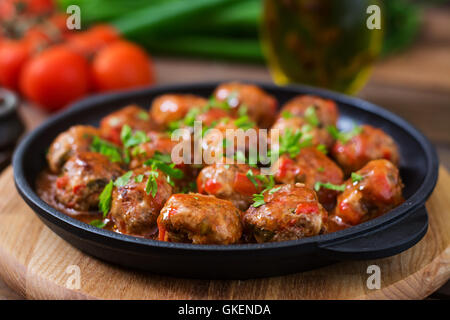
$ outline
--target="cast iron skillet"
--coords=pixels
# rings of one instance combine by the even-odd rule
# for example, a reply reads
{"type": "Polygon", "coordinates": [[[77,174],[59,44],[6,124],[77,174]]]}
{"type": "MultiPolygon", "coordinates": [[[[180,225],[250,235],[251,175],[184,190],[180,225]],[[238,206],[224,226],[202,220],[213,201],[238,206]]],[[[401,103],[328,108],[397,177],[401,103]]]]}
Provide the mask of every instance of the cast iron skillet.
{"type": "Polygon", "coordinates": [[[13,161],[15,182],[19,193],[45,224],[57,234],[77,248],[91,255],[116,264],[180,277],[219,279],[242,279],[286,274],[308,270],[343,260],[373,259],[391,256],[410,248],[420,240],[427,231],[428,219],[424,204],[435,186],[438,173],[438,162],[435,150],[428,140],[417,130],[403,119],[381,108],[366,101],[324,90],[300,86],[280,87],[270,84],[255,83],[278,99],[281,105],[289,99],[299,94],[313,94],[335,100],[339,106],[340,116],[339,127],[344,129],[353,126],[353,121],[370,124],[381,128],[391,135],[399,145],[401,156],[400,172],[405,185],[404,194],[406,202],[383,216],[351,228],[337,232],[293,241],[259,244],[225,245],[197,245],[162,242],[124,235],[96,228],[71,218],[49,206],[37,196],[34,187],[37,174],[46,166],[45,153],[48,147],[57,134],[76,124],[86,124],[97,125],[102,117],[130,103],[136,103],[148,109],[153,98],[161,94],[171,92],[195,94],[208,97],[219,83],[202,83],[153,87],[148,89],[96,96],[76,103],[66,111],[53,117],[31,133],[21,142],[15,153],[13,161]]]}

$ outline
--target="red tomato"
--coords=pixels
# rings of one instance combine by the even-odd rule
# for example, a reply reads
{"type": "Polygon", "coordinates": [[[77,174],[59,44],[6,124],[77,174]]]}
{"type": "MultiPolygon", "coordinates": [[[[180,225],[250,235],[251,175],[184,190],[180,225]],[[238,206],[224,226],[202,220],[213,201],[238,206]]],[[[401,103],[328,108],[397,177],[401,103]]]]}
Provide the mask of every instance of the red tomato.
{"type": "Polygon", "coordinates": [[[88,63],[84,57],[63,46],[55,46],[44,51],[39,55],[29,61],[25,66],[20,77],[20,85],[23,92],[28,99],[40,105],[45,109],[51,111],[57,110],[63,107],[69,103],[82,97],[88,93],[89,85],[89,68],[88,63]]]}
{"type": "Polygon", "coordinates": [[[22,69],[26,62],[29,58],[29,52],[27,44],[25,42],[19,41],[5,40],[0,45],[0,84],[5,87],[14,90],[18,90],[19,80],[19,76],[22,69]]]}
{"type": "Polygon", "coordinates": [[[93,27],[87,31],[81,32],[77,32],[71,35],[68,39],[68,45],[75,50],[89,58],[93,56],[97,52],[106,46],[116,41],[120,40],[119,34],[112,26],[106,25],[98,25],[93,27]]]}
{"type": "Polygon", "coordinates": [[[153,66],[150,58],[143,49],[136,45],[125,41],[121,41],[112,44],[106,47],[95,56],[92,67],[92,72],[94,84],[97,90],[102,91],[110,91],[147,85],[153,83],[153,66]]]}

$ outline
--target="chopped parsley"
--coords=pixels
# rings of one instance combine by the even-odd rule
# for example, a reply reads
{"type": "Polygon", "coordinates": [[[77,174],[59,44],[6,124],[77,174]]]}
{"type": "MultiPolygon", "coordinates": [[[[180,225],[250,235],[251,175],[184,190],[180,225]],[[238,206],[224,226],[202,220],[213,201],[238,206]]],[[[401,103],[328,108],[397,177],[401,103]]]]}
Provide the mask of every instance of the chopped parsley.
{"type": "Polygon", "coordinates": [[[321,144],[317,145],[316,149],[326,155],[328,151],[327,150],[326,146],[324,144],[321,144]]]}
{"type": "Polygon", "coordinates": [[[114,181],[114,186],[119,187],[125,186],[129,181],[133,173],[132,171],[128,171],[128,172],[121,176],[122,177],[117,178],[115,182],[114,181]]]}
{"type": "Polygon", "coordinates": [[[89,224],[93,226],[98,228],[102,228],[105,227],[107,223],[102,220],[96,219],[98,220],[92,220],[89,224]]]}
{"type": "Polygon", "coordinates": [[[324,172],[325,170],[325,168],[324,167],[321,167],[317,168],[317,171],[320,172],[324,172]]]}
{"type": "Polygon", "coordinates": [[[273,176],[255,175],[256,178],[263,182],[263,183],[265,187],[263,191],[261,193],[257,194],[253,194],[253,199],[254,203],[251,205],[256,208],[260,206],[265,204],[264,197],[264,193],[268,191],[270,195],[280,190],[281,186],[276,188],[274,188],[275,182],[273,176]]]}
{"type": "Polygon", "coordinates": [[[157,180],[157,178],[159,174],[157,171],[153,171],[153,170],[148,172],[148,179],[145,188],[145,190],[148,196],[151,192],[152,197],[155,197],[158,189],[157,180]]]}
{"type": "Polygon", "coordinates": [[[138,113],[137,117],[141,120],[149,120],[149,114],[147,112],[143,111],[142,111],[138,113]]]}
{"type": "Polygon", "coordinates": [[[293,114],[289,111],[285,110],[281,112],[281,114],[282,118],[287,119],[293,118],[293,114]]]}
{"type": "Polygon", "coordinates": [[[128,125],[124,125],[122,128],[120,137],[123,144],[125,148],[130,148],[149,141],[149,139],[144,131],[135,131],[133,135],[132,128],[128,125]]]}
{"type": "Polygon", "coordinates": [[[136,176],[134,180],[135,180],[136,183],[141,183],[143,180],[144,176],[145,175],[141,174],[137,176],[136,176]]]}
{"type": "Polygon", "coordinates": [[[353,183],[356,183],[362,181],[364,179],[363,176],[360,175],[354,172],[352,172],[351,177],[353,183]]]}
{"type": "Polygon", "coordinates": [[[328,189],[338,191],[345,191],[346,185],[344,184],[340,185],[336,185],[328,182],[326,183],[320,182],[316,182],[314,186],[314,190],[317,191],[319,191],[322,187],[328,189]]]}
{"type": "Polygon", "coordinates": [[[183,171],[177,168],[175,168],[175,164],[170,162],[172,161],[171,160],[170,155],[166,155],[159,152],[155,152],[154,156],[150,159],[144,162],[144,165],[151,167],[153,170],[158,169],[160,170],[172,179],[180,179],[184,177],[184,175],[183,171]]]}
{"type": "Polygon", "coordinates": [[[112,162],[121,162],[122,160],[122,156],[119,147],[118,147],[111,143],[98,137],[99,136],[94,136],[90,149],[91,151],[99,153],[105,156],[112,162]]]}
{"type": "Polygon", "coordinates": [[[306,110],[304,116],[305,116],[305,120],[311,125],[316,127],[317,126],[320,124],[319,118],[318,118],[315,107],[313,106],[309,106],[306,110]]]}
{"type": "Polygon", "coordinates": [[[105,187],[99,197],[99,208],[101,212],[102,212],[104,217],[108,214],[109,211],[111,206],[112,194],[114,184],[115,183],[111,180],[105,187]]]}
{"type": "Polygon", "coordinates": [[[247,115],[244,115],[238,118],[239,119],[234,120],[234,124],[239,128],[245,130],[247,130],[255,127],[255,123],[251,121],[247,115]]]}
{"type": "Polygon", "coordinates": [[[288,154],[291,158],[295,158],[300,152],[302,148],[311,146],[312,141],[312,137],[308,137],[307,139],[302,139],[303,133],[299,130],[292,134],[292,131],[289,127],[285,132],[285,134],[280,137],[279,153],[280,155],[284,154],[288,154]]]}
{"type": "Polygon", "coordinates": [[[253,197],[254,204],[253,202],[252,206],[256,208],[261,206],[265,204],[264,198],[264,194],[262,193],[258,194],[254,194],[253,197]]]}
{"type": "Polygon", "coordinates": [[[342,132],[338,130],[335,126],[328,126],[327,129],[334,139],[338,140],[343,143],[346,143],[354,137],[362,132],[363,128],[355,123],[354,124],[353,129],[347,132],[342,132]]]}

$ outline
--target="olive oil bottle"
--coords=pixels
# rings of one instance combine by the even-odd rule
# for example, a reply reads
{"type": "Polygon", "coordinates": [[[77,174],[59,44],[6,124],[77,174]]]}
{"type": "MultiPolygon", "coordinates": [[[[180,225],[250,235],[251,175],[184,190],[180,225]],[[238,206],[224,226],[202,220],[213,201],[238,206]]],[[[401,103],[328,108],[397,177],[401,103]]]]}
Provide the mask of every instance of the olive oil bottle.
{"type": "Polygon", "coordinates": [[[308,84],[346,93],[356,93],[367,81],[371,68],[381,49],[382,43],[383,24],[381,20],[381,29],[368,29],[367,20],[370,16],[366,9],[371,5],[379,5],[382,19],[383,13],[379,2],[375,0],[265,0],[261,34],[263,47],[274,81],[281,85],[292,83],[308,84]]]}

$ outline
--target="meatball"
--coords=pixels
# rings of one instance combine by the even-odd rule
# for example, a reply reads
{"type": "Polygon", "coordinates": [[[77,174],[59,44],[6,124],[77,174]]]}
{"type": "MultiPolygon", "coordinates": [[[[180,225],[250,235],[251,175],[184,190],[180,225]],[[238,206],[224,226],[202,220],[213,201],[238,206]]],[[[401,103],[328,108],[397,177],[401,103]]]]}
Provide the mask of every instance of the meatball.
{"type": "Polygon", "coordinates": [[[72,127],[68,130],[58,135],[51,145],[47,154],[47,159],[50,170],[54,173],[59,173],[61,168],[69,158],[79,152],[89,151],[94,136],[99,136],[99,130],[91,126],[76,125],[72,127]]]}
{"type": "MultiPolygon", "coordinates": [[[[242,118],[240,119],[235,119],[227,117],[221,119],[205,130],[201,142],[201,148],[203,151],[203,157],[211,157],[211,159],[215,159],[218,157],[225,156],[228,148],[229,156],[234,155],[238,150],[244,153],[251,147],[258,151],[258,139],[259,135],[258,132],[259,128],[252,121],[242,118]],[[233,144],[234,148],[230,149],[233,144]],[[240,121],[244,119],[246,121],[240,121]],[[248,129],[253,129],[252,131],[248,129]]],[[[211,161],[207,161],[207,164],[211,164],[211,161]]]]}
{"type": "Polygon", "coordinates": [[[152,131],[147,133],[147,137],[149,138],[149,141],[132,148],[130,154],[131,159],[130,162],[130,168],[132,169],[137,168],[142,166],[144,162],[153,156],[157,152],[164,154],[170,155],[174,146],[179,142],[175,141],[172,141],[170,136],[167,133],[152,131]]]}
{"type": "Polygon", "coordinates": [[[119,145],[121,145],[121,133],[123,125],[128,125],[134,131],[138,131],[136,130],[147,132],[154,129],[155,125],[151,121],[149,115],[147,111],[135,105],[131,105],[110,114],[102,119],[100,125],[100,129],[102,137],[119,145]]]}
{"type": "Polygon", "coordinates": [[[316,96],[308,95],[302,95],[294,98],[287,102],[282,108],[282,113],[300,117],[306,118],[313,122],[316,122],[318,127],[325,127],[331,125],[336,125],[338,117],[338,110],[335,102],[331,100],[321,98],[316,96]],[[313,110],[313,115],[308,116],[308,112],[312,112],[310,111],[313,110]],[[317,118],[318,122],[313,118],[317,118]],[[310,109],[311,106],[314,109],[310,109]]]}
{"type": "Polygon", "coordinates": [[[256,207],[254,203],[244,214],[243,217],[244,230],[255,238],[258,243],[293,240],[316,235],[326,232],[327,212],[318,201],[316,194],[312,189],[306,187],[301,183],[291,184],[279,185],[263,193],[263,197],[264,203],[256,207]]]}
{"type": "Polygon", "coordinates": [[[171,196],[162,210],[158,219],[159,235],[159,239],[163,241],[192,243],[195,244],[230,244],[237,243],[240,239],[242,234],[241,215],[240,211],[229,201],[216,198],[212,196],[190,193],[192,194],[176,194],[171,196]]]}
{"type": "MultiPolygon", "coordinates": [[[[310,188],[314,188],[316,182],[329,183],[340,186],[343,182],[343,172],[332,160],[314,147],[302,149],[294,160],[285,155],[281,156],[274,165],[274,179],[279,183],[292,183],[299,182],[303,183],[310,188]]],[[[317,192],[319,201],[327,210],[331,210],[336,204],[337,191],[324,188],[322,188],[317,192]]]]}
{"type": "Polygon", "coordinates": [[[345,183],[346,186],[345,191],[340,194],[337,199],[337,204],[332,216],[330,218],[330,230],[337,230],[356,225],[379,216],[385,213],[399,205],[404,201],[402,194],[403,185],[397,167],[387,160],[382,159],[371,161],[360,170],[356,172],[353,178],[348,179],[345,183]]]}
{"type": "Polygon", "coordinates": [[[208,101],[204,98],[198,96],[187,94],[166,94],[156,98],[153,102],[151,107],[150,114],[153,121],[162,128],[168,128],[171,122],[183,119],[188,112],[192,108],[199,108],[207,105],[208,101]]]}
{"type": "Polygon", "coordinates": [[[268,178],[260,175],[259,169],[253,168],[245,164],[227,164],[223,163],[219,163],[203,168],[197,178],[197,186],[200,193],[213,195],[219,198],[231,201],[233,205],[242,210],[246,210],[253,201],[251,196],[256,193],[260,193],[264,188],[263,183],[268,178]]]}
{"type": "Polygon", "coordinates": [[[111,208],[109,216],[114,223],[118,231],[125,234],[147,237],[155,237],[157,233],[157,219],[161,210],[166,202],[172,194],[172,188],[167,181],[166,177],[161,171],[157,170],[153,171],[145,168],[140,168],[135,170],[124,185],[116,186],[113,191],[112,196],[111,208]],[[146,190],[147,185],[151,185],[153,183],[148,181],[150,178],[156,185],[156,190],[146,190]]]}
{"type": "Polygon", "coordinates": [[[219,101],[226,101],[230,107],[236,110],[243,107],[247,108],[248,116],[262,128],[269,128],[274,121],[277,109],[277,100],[272,96],[267,93],[260,88],[254,85],[238,83],[239,82],[233,82],[229,83],[224,83],[217,87],[214,93],[214,97],[219,101]]]}
{"type": "Polygon", "coordinates": [[[305,119],[301,117],[289,115],[283,115],[279,117],[271,128],[271,131],[278,129],[279,131],[279,136],[282,136],[287,130],[291,130],[293,133],[299,130],[302,132],[302,140],[304,141],[311,138],[311,145],[313,146],[324,145],[328,151],[331,149],[334,143],[334,140],[332,136],[326,128],[310,125],[305,119]]]}
{"type": "Polygon", "coordinates": [[[62,175],[56,179],[56,199],[67,207],[80,211],[87,211],[97,209],[99,201],[99,196],[108,182],[115,179],[124,173],[118,164],[110,162],[107,157],[101,154],[92,152],[80,152],[68,159],[62,169],[62,175]]]}
{"type": "Polygon", "coordinates": [[[382,130],[368,125],[362,125],[359,133],[350,138],[348,141],[344,142],[337,140],[332,150],[332,155],[347,175],[355,171],[360,169],[371,160],[384,159],[391,161],[393,164],[398,165],[399,161],[399,154],[397,145],[391,137],[382,130]]]}

